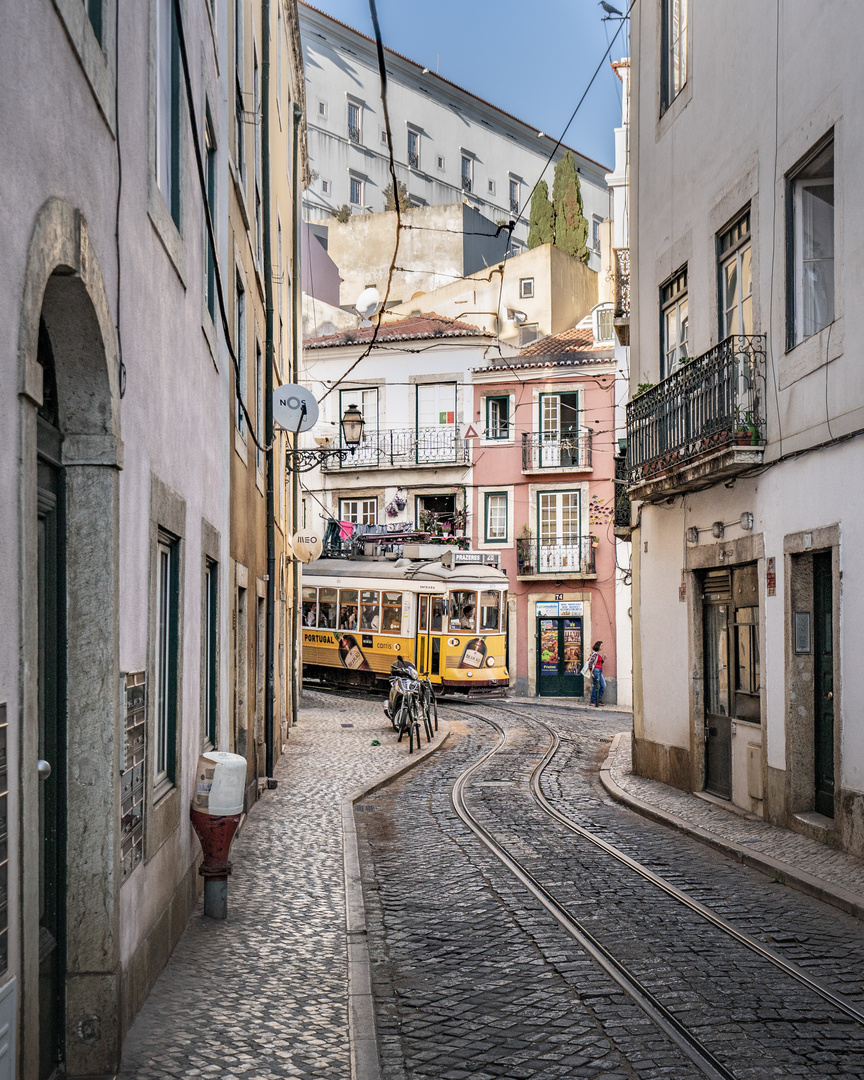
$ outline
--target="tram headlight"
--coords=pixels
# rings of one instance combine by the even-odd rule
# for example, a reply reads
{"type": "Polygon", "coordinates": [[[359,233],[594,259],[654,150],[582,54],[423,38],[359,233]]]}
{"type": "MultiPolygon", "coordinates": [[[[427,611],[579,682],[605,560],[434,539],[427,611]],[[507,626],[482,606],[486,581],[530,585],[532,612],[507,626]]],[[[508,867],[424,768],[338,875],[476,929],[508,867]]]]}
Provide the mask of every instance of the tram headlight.
{"type": "Polygon", "coordinates": [[[495,666],[495,658],[492,656],[488,656],[486,660],[486,666],[491,668],[495,666]]]}

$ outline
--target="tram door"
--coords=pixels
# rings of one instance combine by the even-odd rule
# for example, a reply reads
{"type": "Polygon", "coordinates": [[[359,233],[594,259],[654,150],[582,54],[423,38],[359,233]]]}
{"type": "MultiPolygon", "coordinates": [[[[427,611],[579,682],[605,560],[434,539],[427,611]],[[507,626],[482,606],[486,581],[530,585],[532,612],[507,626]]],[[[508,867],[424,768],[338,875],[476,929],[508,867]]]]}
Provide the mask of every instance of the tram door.
{"type": "Polygon", "coordinates": [[[417,641],[416,645],[417,669],[421,675],[429,673],[431,661],[431,644],[429,634],[429,596],[420,594],[418,598],[417,611],[417,641]]]}
{"type": "Polygon", "coordinates": [[[581,674],[583,655],[582,618],[537,618],[537,696],[582,696],[584,692],[584,680],[581,674]]]}

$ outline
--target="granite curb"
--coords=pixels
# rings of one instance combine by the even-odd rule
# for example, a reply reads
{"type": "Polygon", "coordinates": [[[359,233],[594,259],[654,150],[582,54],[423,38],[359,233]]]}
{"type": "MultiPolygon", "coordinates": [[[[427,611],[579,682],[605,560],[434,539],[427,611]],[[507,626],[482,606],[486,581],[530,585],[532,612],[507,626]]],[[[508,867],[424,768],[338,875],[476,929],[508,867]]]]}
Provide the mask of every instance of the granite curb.
{"type": "Polygon", "coordinates": [[[621,739],[629,737],[630,732],[622,732],[614,736],[607,756],[600,768],[600,780],[607,793],[615,800],[647,818],[676,830],[751,868],[755,869],[781,883],[833,906],[860,920],[864,920],[864,896],[818,877],[794,865],[712,833],[668,811],[663,810],[635,797],[617,782],[612,775],[612,767],[621,739]]]}
{"type": "Polygon", "coordinates": [[[348,1016],[351,1080],[383,1080],[378,1051],[366,919],[354,811],[354,804],[392,782],[422,762],[444,744],[450,733],[448,721],[440,720],[438,732],[433,741],[394,770],[381,774],[369,783],[349,794],[342,800],[343,854],[345,897],[348,985],[348,1016]]]}

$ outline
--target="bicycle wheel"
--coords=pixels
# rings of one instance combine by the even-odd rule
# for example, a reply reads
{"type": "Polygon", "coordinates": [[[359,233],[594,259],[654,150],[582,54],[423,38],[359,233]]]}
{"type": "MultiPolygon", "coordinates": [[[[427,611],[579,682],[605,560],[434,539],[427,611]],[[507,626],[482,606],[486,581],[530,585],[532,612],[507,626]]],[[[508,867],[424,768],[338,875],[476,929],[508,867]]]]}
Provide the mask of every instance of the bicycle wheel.
{"type": "Polygon", "coordinates": [[[402,737],[406,732],[410,732],[413,719],[413,712],[409,698],[405,695],[397,713],[394,728],[398,733],[398,737],[397,741],[401,742],[402,737]]]}
{"type": "Polygon", "coordinates": [[[421,743],[419,710],[412,699],[410,710],[411,714],[409,741],[409,753],[413,753],[415,739],[418,751],[421,743]]]}
{"type": "Polygon", "coordinates": [[[438,731],[438,714],[436,697],[430,680],[427,678],[425,683],[426,687],[426,693],[430,716],[430,721],[436,735],[438,731]]]}

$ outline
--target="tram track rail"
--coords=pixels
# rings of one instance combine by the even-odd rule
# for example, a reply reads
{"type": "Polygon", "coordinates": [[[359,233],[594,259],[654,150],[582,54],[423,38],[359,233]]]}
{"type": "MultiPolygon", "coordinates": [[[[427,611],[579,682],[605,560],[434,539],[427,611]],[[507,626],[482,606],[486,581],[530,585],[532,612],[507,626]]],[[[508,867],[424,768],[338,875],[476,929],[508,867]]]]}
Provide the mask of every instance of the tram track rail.
{"type": "MultiPolygon", "coordinates": [[[[663,1005],[662,1001],[577,918],[478,819],[469,806],[466,795],[484,767],[507,747],[508,733],[496,720],[476,711],[476,707],[453,706],[453,712],[488,724],[498,735],[497,742],[458,776],[451,791],[451,802],[457,815],[484,845],[584,949],[631,999],[704,1075],[713,1079],[734,1080],[734,1075],[688,1027],[663,1005]]],[[[496,703],[483,704],[482,709],[542,728],[549,740],[549,746],[531,773],[528,785],[533,802],[546,816],[582,840],[590,844],[691,912],[859,1025],[864,1025],[864,1010],[813,977],[638,861],[614,844],[574,821],[551,803],[543,793],[541,783],[543,774],[560,749],[561,741],[557,732],[541,718],[510,710],[496,703]]]]}

